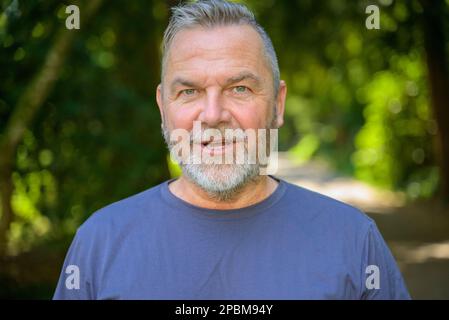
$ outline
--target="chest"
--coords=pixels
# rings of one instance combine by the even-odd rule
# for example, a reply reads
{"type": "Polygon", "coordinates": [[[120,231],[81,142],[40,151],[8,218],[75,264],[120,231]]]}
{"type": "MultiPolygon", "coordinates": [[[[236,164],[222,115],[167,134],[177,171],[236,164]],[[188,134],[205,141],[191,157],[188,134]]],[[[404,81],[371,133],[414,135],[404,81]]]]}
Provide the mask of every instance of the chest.
{"type": "Polygon", "coordinates": [[[356,298],[360,281],[357,268],[351,265],[344,253],[333,248],[321,248],[308,243],[254,241],[241,240],[230,243],[201,241],[193,243],[180,242],[176,244],[156,241],[149,245],[128,246],[134,250],[120,248],[98,277],[97,294],[99,299],[339,299],[356,298]]]}

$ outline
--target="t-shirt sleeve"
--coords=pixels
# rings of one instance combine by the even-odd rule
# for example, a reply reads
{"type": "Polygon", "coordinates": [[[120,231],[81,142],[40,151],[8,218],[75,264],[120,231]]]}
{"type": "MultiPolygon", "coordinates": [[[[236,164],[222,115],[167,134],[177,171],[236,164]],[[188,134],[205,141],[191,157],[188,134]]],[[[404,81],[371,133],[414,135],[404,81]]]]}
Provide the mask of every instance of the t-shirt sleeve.
{"type": "Polygon", "coordinates": [[[79,228],[70,246],[64,262],[53,298],[55,300],[86,300],[95,299],[92,282],[92,248],[86,235],[79,228]]]}
{"type": "Polygon", "coordinates": [[[363,252],[362,271],[362,292],[361,299],[397,300],[402,300],[411,299],[400,271],[393,256],[374,222],[371,222],[365,240],[363,252]]]}

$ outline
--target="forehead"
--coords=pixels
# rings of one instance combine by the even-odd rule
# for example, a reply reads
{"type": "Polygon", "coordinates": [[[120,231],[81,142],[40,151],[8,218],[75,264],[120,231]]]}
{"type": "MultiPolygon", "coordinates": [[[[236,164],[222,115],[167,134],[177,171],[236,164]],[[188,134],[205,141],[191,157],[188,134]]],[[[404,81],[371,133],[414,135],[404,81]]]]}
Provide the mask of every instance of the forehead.
{"type": "Polygon", "coordinates": [[[264,53],[263,43],[260,36],[255,29],[248,25],[233,25],[208,28],[197,27],[183,30],[177,33],[173,40],[168,53],[165,72],[167,77],[190,73],[210,75],[217,75],[221,73],[225,73],[230,74],[244,70],[253,72],[263,77],[265,77],[269,71],[264,53]]]}

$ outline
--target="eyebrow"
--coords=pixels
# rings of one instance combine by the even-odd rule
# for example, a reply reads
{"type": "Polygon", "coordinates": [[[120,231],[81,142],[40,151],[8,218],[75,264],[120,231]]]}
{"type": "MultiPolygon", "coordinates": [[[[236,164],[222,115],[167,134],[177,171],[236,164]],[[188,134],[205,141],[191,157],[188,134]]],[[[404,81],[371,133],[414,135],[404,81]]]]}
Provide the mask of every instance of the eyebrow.
{"type": "MultiPolygon", "coordinates": [[[[227,86],[246,80],[250,80],[254,82],[257,87],[260,87],[262,83],[261,78],[250,72],[242,72],[237,75],[229,78],[225,81],[225,85],[227,86]]],[[[199,86],[198,84],[192,81],[179,77],[177,77],[171,82],[170,87],[170,92],[174,92],[175,91],[175,87],[179,85],[187,87],[198,88],[199,86]]]]}
{"type": "Polygon", "coordinates": [[[226,80],[225,84],[227,86],[246,80],[251,80],[259,87],[261,84],[262,83],[261,78],[250,72],[243,72],[239,74],[226,80]]]}
{"type": "Polygon", "coordinates": [[[176,86],[181,85],[181,86],[190,87],[194,87],[194,88],[198,87],[198,84],[195,83],[186,79],[185,79],[178,77],[179,78],[175,78],[170,85],[170,92],[174,92],[176,86]]]}

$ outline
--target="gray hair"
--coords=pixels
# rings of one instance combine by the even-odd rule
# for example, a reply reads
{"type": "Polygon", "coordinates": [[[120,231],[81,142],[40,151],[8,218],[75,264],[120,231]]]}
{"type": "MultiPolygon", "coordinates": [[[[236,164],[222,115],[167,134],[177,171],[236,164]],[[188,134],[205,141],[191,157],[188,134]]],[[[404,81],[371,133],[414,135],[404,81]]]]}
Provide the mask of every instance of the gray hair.
{"type": "Polygon", "coordinates": [[[277,96],[280,82],[280,75],[277,57],[271,39],[262,27],[258,24],[253,13],[244,5],[221,0],[199,0],[199,1],[180,5],[172,8],[172,15],[164,34],[162,48],[163,52],[162,59],[162,67],[161,78],[163,78],[168,51],[176,34],[180,31],[184,29],[200,26],[206,28],[211,28],[216,26],[239,25],[248,25],[254,28],[260,36],[263,42],[265,50],[265,55],[272,71],[275,97],[277,96]]]}

